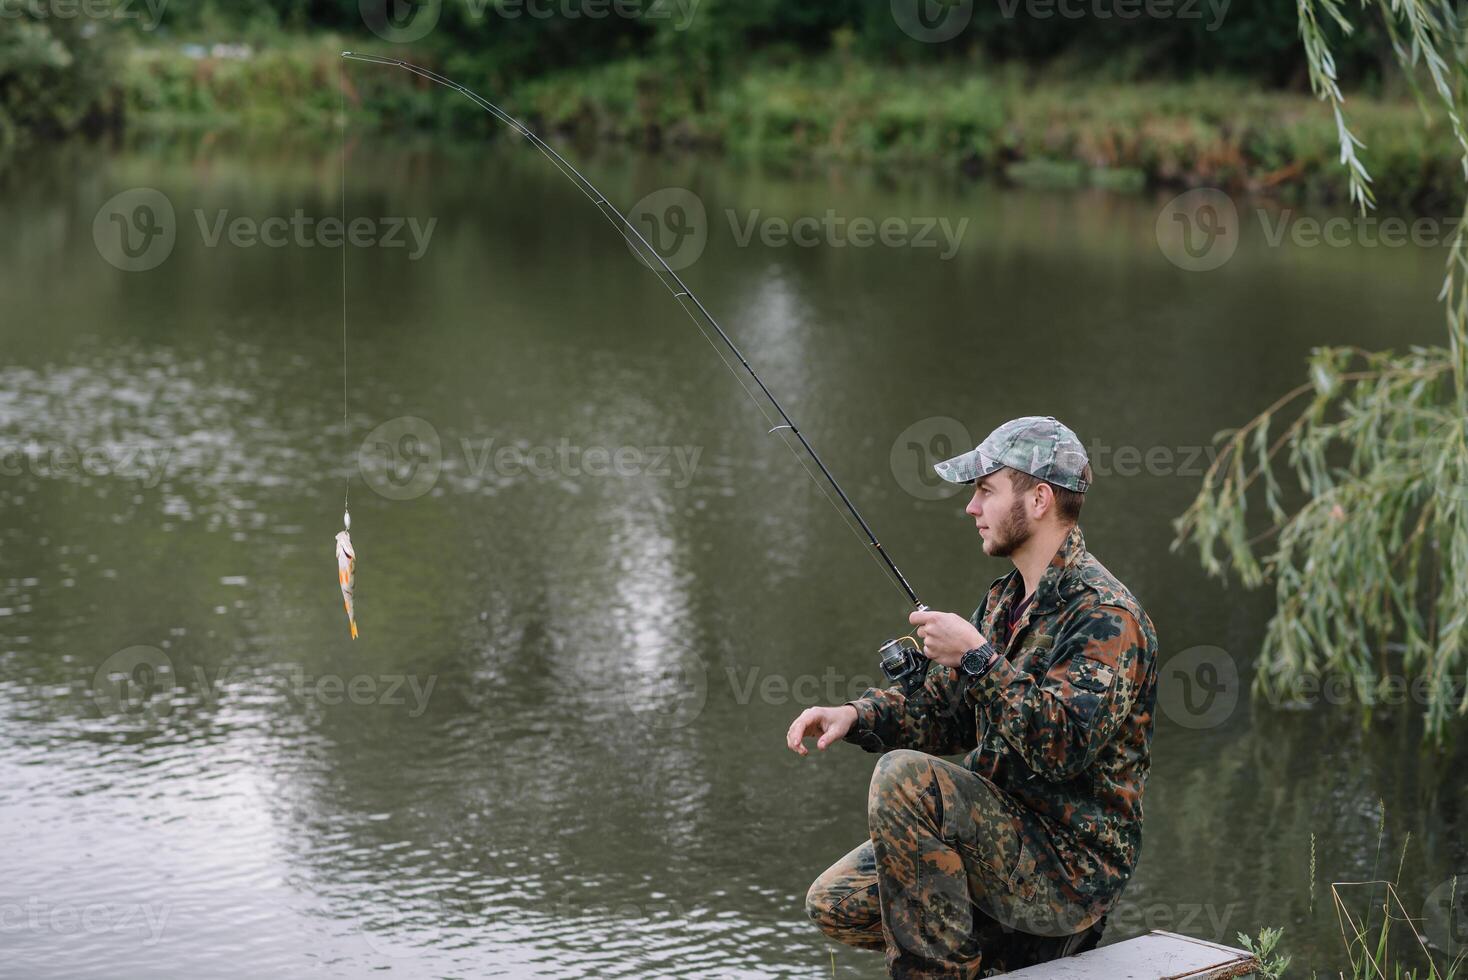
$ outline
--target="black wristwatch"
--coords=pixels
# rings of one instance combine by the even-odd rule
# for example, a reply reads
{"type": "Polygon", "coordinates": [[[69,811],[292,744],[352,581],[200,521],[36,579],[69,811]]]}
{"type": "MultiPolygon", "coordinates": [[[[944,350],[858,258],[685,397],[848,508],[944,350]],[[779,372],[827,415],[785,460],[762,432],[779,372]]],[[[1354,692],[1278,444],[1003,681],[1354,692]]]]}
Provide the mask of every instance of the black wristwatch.
{"type": "Polygon", "coordinates": [[[961,671],[971,679],[976,679],[985,675],[997,660],[999,655],[997,650],[986,640],[982,645],[964,653],[959,664],[961,671]]]}

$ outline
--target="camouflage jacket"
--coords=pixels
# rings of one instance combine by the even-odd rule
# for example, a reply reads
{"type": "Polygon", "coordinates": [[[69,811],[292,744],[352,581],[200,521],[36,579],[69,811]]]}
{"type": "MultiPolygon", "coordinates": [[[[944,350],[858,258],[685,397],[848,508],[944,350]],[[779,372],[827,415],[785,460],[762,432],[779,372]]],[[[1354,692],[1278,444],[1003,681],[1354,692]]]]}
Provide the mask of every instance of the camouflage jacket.
{"type": "Polygon", "coordinates": [[[943,756],[967,752],[963,765],[993,782],[1033,815],[1024,834],[1037,857],[1077,903],[1109,909],[1132,873],[1140,847],[1143,789],[1149,769],[1157,677],[1157,640],[1153,625],[1136,599],[1086,548],[1078,526],[1063,541],[1008,640],[1001,646],[1004,622],[1012,605],[1023,598],[1023,580],[1017,569],[995,581],[970,620],[1004,655],[984,676],[972,682],[953,669],[931,664],[923,687],[906,698],[898,688],[868,690],[853,704],[859,717],[846,739],[876,753],[905,747],[943,756]]]}

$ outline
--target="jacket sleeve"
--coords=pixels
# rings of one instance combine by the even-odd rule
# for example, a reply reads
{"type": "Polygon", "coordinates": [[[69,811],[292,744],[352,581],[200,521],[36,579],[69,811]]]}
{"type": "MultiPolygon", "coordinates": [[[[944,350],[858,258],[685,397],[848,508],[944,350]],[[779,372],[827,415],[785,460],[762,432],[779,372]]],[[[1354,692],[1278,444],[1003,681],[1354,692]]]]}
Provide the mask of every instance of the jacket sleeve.
{"type": "Polygon", "coordinates": [[[930,664],[924,685],[907,698],[898,686],[885,689],[868,688],[858,700],[848,702],[857,710],[857,720],[844,739],[869,751],[879,753],[901,748],[914,749],[936,755],[953,755],[971,748],[976,744],[976,716],[972,705],[966,698],[955,671],[936,664],[930,664]]]}
{"type": "Polygon", "coordinates": [[[988,722],[1036,774],[1056,782],[1072,778],[1089,767],[1129,714],[1148,671],[1153,644],[1135,614],[1119,605],[1100,605],[1057,643],[1058,651],[1047,674],[1038,678],[1001,659],[969,688],[968,697],[984,714],[988,722]]]}
{"type": "MultiPolygon", "coordinates": [[[[881,753],[895,749],[914,749],[936,755],[958,754],[974,747],[977,741],[977,723],[972,701],[966,698],[957,671],[930,662],[924,685],[909,698],[896,686],[885,689],[868,689],[856,700],[848,702],[857,710],[857,719],[845,739],[871,752],[881,753]]],[[[976,625],[981,621],[987,597],[969,619],[976,625]]]]}

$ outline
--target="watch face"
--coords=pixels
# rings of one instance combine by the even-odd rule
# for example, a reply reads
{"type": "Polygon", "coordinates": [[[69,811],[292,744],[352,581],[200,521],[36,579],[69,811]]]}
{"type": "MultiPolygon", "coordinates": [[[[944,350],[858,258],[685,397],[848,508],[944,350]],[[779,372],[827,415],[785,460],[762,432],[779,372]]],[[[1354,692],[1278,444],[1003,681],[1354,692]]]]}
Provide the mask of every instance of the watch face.
{"type": "Polygon", "coordinates": [[[978,674],[984,662],[984,657],[981,650],[976,649],[966,652],[961,661],[961,666],[964,671],[969,674],[978,674]]]}

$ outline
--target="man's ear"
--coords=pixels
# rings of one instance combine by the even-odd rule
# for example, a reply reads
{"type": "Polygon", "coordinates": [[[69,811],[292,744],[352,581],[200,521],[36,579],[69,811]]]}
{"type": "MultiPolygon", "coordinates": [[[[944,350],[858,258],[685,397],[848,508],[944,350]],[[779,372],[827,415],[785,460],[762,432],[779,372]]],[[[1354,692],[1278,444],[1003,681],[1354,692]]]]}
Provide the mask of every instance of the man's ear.
{"type": "Polygon", "coordinates": [[[1033,491],[1033,495],[1030,500],[1030,510],[1032,518],[1037,521],[1043,520],[1046,515],[1054,510],[1056,503],[1052,487],[1047,483],[1042,481],[1036,485],[1033,491]]]}

